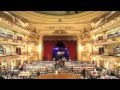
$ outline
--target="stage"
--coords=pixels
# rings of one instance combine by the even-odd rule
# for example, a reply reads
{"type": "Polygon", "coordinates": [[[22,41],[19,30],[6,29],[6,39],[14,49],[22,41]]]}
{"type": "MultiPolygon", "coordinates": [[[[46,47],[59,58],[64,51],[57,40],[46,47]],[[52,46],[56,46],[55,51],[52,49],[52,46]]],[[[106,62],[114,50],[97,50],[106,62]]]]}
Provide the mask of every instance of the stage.
{"type": "Polygon", "coordinates": [[[47,74],[38,76],[37,80],[38,79],[82,79],[82,76],[76,75],[72,73],[51,73],[47,74]]]}

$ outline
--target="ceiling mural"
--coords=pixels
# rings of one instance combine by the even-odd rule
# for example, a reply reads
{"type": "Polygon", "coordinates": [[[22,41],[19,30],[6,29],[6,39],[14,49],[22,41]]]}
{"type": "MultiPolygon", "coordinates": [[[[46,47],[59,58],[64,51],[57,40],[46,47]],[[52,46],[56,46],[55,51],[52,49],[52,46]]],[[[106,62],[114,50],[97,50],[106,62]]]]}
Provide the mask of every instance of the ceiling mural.
{"type": "Polygon", "coordinates": [[[44,14],[51,15],[69,15],[81,13],[86,11],[35,11],[35,12],[44,14]]]}

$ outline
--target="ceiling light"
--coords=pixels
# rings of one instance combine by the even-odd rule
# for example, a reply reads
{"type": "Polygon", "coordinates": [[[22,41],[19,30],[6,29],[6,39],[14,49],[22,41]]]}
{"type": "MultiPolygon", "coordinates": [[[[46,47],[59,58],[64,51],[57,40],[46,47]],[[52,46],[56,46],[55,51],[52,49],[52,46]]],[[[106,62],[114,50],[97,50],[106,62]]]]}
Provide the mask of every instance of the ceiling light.
{"type": "Polygon", "coordinates": [[[113,11],[110,13],[115,13],[117,11],[113,11]]]}

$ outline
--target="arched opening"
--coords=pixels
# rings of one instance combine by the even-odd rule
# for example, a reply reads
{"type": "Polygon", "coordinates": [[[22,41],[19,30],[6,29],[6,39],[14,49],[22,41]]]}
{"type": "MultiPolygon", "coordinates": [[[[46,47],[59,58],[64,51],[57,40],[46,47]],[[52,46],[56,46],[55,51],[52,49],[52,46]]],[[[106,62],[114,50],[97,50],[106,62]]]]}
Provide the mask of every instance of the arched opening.
{"type": "Polygon", "coordinates": [[[65,53],[66,57],[66,59],[73,60],[71,61],[76,61],[77,59],[77,37],[75,36],[44,36],[43,39],[43,60],[46,60],[44,61],[49,60],[53,60],[54,56],[53,55],[53,50],[56,52],[54,52],[56,55],[58,51],[58,54],[62,54],[65,53]],[[61,53],[60,50],[65,51],[61,53]]]}
{"type": "Polygon", "coordinates": [[[52,59],[58,60],[64,58],[67,60],[69,60],[69,51],[65,45],[62,41],[58,41],[54,48],[53,47],[52,54],[52,59]]]}
{"type": "Polygon", "coordinates": [[[0,55],[3,55],[4,53],[4,48],[1,44],[0,46],[0,55]]]}

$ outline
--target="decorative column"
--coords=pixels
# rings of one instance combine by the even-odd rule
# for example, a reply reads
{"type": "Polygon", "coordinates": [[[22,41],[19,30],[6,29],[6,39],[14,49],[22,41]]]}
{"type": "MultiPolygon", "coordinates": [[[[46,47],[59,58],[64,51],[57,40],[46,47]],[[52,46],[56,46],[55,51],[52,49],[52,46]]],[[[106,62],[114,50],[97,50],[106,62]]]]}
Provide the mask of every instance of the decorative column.
{"type": "Polygon", "coordinates": [[[11,62],[11,70],[15,69],[14,68],[14,60],[11,60],[10,64],[11,62]]]}
{"type": "Polygon", "coordinates": [[[77,53],[78,61],[81,61],[82,58],[81,53],[81,45],[79,35],[77,38],[77,53]]]}
{"type": "Polygon", "coordinates": [[[97,62],[97,67],[100,67],[100,59],[98,59],[97,62]]]}
{"type": "Polygon", "coordinates": [[[106,64],[105,67],[107,69],[109,69],[109,64],[108,59],[105,64],[106,64]]]}
{"type": "Polygon", "coordinates": [[[42,59],[43,55],[43,36],[40,36],[39,39],[39,43],[38,50],[39,56],[39,60],[42,60],[43,58],[42,59]]]}

